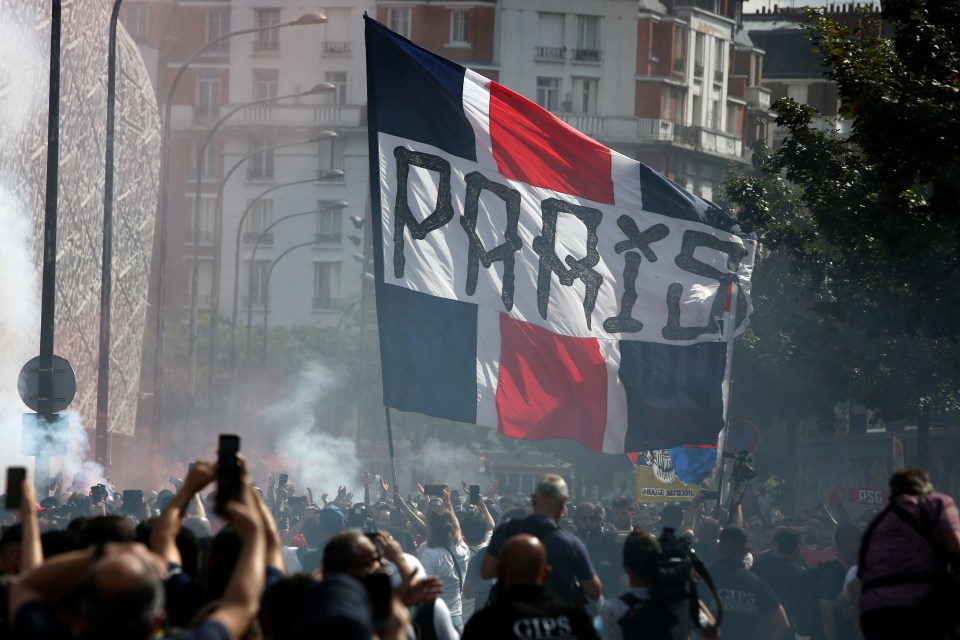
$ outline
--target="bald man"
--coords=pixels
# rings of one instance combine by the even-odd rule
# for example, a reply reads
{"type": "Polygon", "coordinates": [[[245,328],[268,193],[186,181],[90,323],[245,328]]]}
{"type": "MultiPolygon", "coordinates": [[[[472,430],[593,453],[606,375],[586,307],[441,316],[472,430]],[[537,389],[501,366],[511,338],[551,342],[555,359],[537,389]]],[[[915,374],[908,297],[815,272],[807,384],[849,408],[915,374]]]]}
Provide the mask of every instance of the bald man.
{"type": "Polygon", "coordinates": [[[556,597],[543,588],[552,568],[547,564],[547,552],[542,542],[528,533],[510,537],[503,545],[497,559],[497,575],[503,596],[488,607],[474,614],[465,628],[463,640],[498,638],[526,639],[531,638],[599,639],[588,613],[582,606],[556,597]]]}

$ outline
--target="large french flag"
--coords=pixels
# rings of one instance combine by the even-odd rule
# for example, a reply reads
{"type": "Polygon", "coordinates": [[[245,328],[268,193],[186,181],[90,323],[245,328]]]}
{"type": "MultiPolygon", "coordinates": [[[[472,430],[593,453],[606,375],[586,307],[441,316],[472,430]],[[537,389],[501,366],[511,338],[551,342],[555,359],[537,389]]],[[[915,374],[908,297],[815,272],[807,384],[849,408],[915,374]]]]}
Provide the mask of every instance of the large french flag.
{"type": "Polygon", "coordinates": [[[755,239],[718,207],[687,192],[649,168],[594,141],[514,91],[419,47],[367,16],[366,31],[374,259],[385,406],[493,428],[511,437],[533,440],[571,438],[593,450],[612,453],[684,447],[710,452],[723,425],[723,384],[728,347],[747,319],[755,239]]]}

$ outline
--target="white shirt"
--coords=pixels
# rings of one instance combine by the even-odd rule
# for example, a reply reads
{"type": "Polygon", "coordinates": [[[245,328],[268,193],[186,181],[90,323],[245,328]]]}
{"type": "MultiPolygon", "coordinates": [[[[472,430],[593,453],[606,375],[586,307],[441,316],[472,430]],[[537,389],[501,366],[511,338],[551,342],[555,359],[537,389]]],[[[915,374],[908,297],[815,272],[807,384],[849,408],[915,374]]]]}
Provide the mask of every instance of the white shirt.
{"type": "Polygon", "coordinates": [[[441,596],[447,605],[451,616],[462,616],[462,588],[460,576],[466,577],[470,553],[469,546],[462,540],[449,548],[441,547],[429,547],[424,542],[419,548],[418,552],[419,558],[427,574],[441,578],[443,585],[443,590],[441,596]],[[453,555],[457,560],[457,565],[460,569],[459,577],[454,565],[453,555]]]}

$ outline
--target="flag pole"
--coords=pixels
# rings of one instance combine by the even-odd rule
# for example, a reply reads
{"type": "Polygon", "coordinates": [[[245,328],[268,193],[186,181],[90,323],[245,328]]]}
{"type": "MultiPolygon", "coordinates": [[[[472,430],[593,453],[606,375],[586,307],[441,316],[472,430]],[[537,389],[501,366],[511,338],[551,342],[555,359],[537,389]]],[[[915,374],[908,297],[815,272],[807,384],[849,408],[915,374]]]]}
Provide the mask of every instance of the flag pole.
{"type": "Polygon", "coordinates": [[[393,440],[392,431],[391,416],[389,407],[385,405],[384,407],[385,411],[388,442],[389,454],[395,491],[399,493],[400,492],[398,480],[398,475],[393,440]]]}
{"type": "Polygon", "coordinates": [[[725,464],[724,454],[729,434],[729,420],[728,416],[729,404],[732,391],[732,367],[733,351],[737,322],[737,304],[739,288],[735,288],[735,281],[732,277],[728,285],[728,294],[729,314],[724,327],[724,337],[727,342],[727,349],[725,369],[723,383],[723,421],[724,425],[718,440],[718,459],[719,467],[717,501],[717,508],[721,507],[723,499],[724,478],[725,464]]]}

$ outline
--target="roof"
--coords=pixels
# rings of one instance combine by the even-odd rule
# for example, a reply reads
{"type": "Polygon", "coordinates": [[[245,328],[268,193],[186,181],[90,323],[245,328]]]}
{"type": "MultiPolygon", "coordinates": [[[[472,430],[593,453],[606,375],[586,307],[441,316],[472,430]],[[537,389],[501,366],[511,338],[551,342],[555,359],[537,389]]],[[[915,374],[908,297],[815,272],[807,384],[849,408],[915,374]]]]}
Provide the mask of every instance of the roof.
{"type": "Polygon", "coordinates": [[[763,78],[768,79],[822,79],[825,69],[820,64],[820,55],[815,50],[804,31],[795,23],[784,22],[774,23],[765,22],[757,23],[745,21],[744,29],[755,46],[765,51],[763,66],[763,78]]]}

